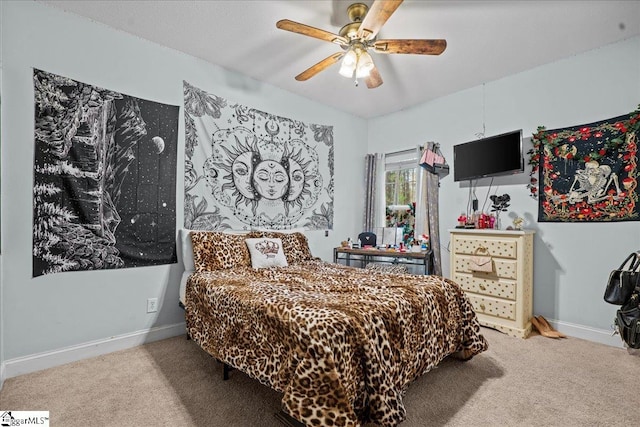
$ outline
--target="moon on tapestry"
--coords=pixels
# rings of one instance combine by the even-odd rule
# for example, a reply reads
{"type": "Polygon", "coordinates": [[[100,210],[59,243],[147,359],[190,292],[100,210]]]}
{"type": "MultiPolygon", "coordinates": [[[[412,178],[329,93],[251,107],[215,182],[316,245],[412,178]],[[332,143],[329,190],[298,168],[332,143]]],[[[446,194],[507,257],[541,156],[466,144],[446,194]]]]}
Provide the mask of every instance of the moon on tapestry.
{"type": "Polygon", "coordinates": [[[227,229],[246,230],[256,228],[281,229],[303,228],[310,230],[333,228],[333,127],[306,123],[260,111],[238,104],[230,104],[227,100],[205,92],[184,81],[185,123],[185,227],[191,229],[227,229]]]}
{"type": "Polygon", "coordinates": [[[153,145],[154,143],[155,149],[157,154],[161,154],[164,151],[165,145],[164,139],[158,136],[156,136],[152,138],[153,145]]]}
{"type": "Polygon", "coordinates": [[[137,98],[43,71],[34,69],[35,144],[33,202],[33,277],[67,271],[112,269],[177,263],[175,244],[177,139],[179,107],[137,98]]]}

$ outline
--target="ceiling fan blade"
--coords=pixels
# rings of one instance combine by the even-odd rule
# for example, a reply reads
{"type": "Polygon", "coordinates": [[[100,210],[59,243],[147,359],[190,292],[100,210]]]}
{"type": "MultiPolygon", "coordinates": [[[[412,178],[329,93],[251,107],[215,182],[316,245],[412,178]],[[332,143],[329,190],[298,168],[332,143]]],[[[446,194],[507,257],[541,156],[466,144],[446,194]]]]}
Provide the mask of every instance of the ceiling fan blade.
{"type": "Polygon", "coordinates": [[[419,39],[397,39],[395,40],[377,40],[373,45],[374,50],[379,53],[402,54],[414,54],[437,55],[441,54],[446,48],[447,44],[446,40],[442,39],[425,40],[419,39]]]}
{"type": "Polygon", "coordinates": [[[377,69],[378,68],[374,66],[374,68],[370,71],[369,75],[365,80],[366,85],[370,89],[376,88],[382,85],[383,81],[377,69]]]}
{"type": "Polygon", "coordinates": [[[358,36],[368,40],[370,40],[374,38],[384,24],[400,5],[403,0],[375,0],[371,7],[365,16],[358,30],[358,36]]]}
{"type": "Polygon", "coordinates": [[[305,81],[337,62],[344,56],[344,52],[338,52],[324,59],[301,73],[295,77],[296,80],[301,81],[305,81]]]}
{"type": "Polygon", "coordinates": [[[348,44],[348,40],[340,35],[303,24],[286,19],[276,22],[276,27],[280,29],[327,41],[340,45],[344,45],[348,44]]]}

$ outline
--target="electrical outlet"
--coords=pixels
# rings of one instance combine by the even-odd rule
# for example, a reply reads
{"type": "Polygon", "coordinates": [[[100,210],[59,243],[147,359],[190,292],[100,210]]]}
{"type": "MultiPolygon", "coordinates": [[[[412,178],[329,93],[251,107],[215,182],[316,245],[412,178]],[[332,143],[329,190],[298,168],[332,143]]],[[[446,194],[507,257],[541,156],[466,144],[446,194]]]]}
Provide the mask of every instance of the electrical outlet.
{"type": "Polygon", "coordinates": [[[148,298],[147,301],[147,313],[150,313],[157,312],[158,308],[158,299],[156,298],[148,298]]]}

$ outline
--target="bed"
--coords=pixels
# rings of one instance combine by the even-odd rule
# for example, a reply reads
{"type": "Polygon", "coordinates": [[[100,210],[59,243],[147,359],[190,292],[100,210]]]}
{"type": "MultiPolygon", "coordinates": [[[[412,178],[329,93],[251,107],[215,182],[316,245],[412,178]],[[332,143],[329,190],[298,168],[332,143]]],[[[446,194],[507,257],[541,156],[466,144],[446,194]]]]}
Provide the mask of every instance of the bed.
{"type": "Polygon", "coordinates": [[[254,232],[242,235],[213,232],[192,232],[194,271],[186,274],[183,301],[188,335],[204,350],[217,359],[283,394],[282,405],[287,415],[307,425],[359,426],[366,423],[395,426],[407,417],[402,398],[410,383],[449,356],[467,360],[488,348],[472,307],[459,285],[443,277],[399,274],[354,268],[326,262],[311,256],[306,238],[302,233],[254,232]],[[253,262],[259,257],[264,258],[269,265],[253,262]]]}

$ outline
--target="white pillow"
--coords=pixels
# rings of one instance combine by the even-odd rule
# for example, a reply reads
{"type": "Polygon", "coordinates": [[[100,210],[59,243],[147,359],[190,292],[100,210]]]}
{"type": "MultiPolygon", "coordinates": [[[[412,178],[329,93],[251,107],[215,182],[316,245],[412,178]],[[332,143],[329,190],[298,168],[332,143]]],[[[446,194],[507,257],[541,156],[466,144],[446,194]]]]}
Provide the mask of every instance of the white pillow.
{"type": "Polygon", "coordinates": [[[273,267],[281,267],[288,266],[287,260],[283,250],[282,242],[280,238],[249,238],[245,240],[251,256],[251,262],[254,269],[273,267]]]}

